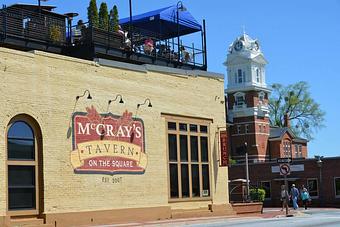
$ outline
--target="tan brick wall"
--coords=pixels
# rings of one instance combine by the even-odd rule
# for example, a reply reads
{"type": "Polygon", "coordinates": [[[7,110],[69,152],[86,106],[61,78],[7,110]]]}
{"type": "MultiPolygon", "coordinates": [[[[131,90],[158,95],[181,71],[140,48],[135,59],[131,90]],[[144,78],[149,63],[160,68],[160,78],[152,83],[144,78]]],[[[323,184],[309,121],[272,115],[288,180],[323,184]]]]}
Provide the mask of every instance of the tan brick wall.
{"type": "MultiPolygon", "coordinates": [[[[179,114],[187,116],[208,118],[214,120],[210,127],[211,169],[211,191],[214,204],[223,204],[228,202],[227,173],[227,168],[219,168],[216,160],[218,156],[216,131],[218,126],[225,126],[225,114],[224,105],[215,100],[215,96],[224,97],[223,80],[199,76],[172,75],[153,72],[146,73],[101,66],[93,62],[40,52],[28,53],[0,48],[0,90],[2,98],[0,116],[0,180],[1,188],[7,188],[6,159],[6,140],[5,135],[9,120],[20,113],[25,113],[33,117],[40,125],[43,137],[44,202],[46,213],[52,213],[145,207],[162,206],[168,206],[168,192],[165,126],[161,113],[179,114]],[[148,154],[148,165],[144,175],[115,175],[122,178],[122,182],[118,184],[102,183],[102,174],[74,174],[70,161],[70,154],[72,147],[72,141],[66,137],[76,96],[82,94],[85,89],[90,89],[93,100],[80,99],[77,104],[76,110],[85,112],[85,108],[92,105],[100,112],[105,112],[108,100],[114,98],[117,93],[124,95],[125,104],[112,103],[109,108],[112,113],[120,115],[127,109],[135,114],[137,103],[143,102],[145,98],[151,98],[153,108],[141,107],[136,115],[144,120],[145,128],[146,153],[148,154]]],[[[0,216],[5,215],[7,201],[6,190],[0,190],[0,216]]],[[[198,207],[202,206],[202,202],[198,202],[198,207]]]]}

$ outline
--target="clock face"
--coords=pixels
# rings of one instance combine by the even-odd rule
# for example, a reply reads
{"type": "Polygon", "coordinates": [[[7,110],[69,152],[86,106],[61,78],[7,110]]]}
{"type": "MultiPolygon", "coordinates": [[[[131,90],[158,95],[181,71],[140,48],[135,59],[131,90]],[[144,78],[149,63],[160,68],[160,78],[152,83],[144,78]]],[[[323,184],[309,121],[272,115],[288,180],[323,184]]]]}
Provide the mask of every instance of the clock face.
{"type": "Polygon", "coordinates": [[[237,41],[234,46],[234,48],[236,51],[240,51],[243,47],[243,43],[241,41],[237,41]]]}

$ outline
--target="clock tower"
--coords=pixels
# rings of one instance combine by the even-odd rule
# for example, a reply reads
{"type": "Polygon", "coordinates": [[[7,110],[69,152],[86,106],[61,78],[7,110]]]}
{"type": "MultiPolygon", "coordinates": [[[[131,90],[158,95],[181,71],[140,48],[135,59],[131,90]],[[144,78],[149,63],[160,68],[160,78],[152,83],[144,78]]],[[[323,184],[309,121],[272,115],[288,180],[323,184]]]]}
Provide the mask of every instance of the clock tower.
{"type": "Polygon", "coordinates": [[[271,90],[267,87],[265,77],[265,66],[267,62],[261,50],[258,40],[253,39],[244,33],[231,44],[228,51],[227,59],[225,63],[227,67],[227,76],[228,84],[225,92],[228,100],[227,107],[228,121],[233,124],[229,128],[229,133],[231,141],[231,158],[238,161],[243,161],[247,151],[250,162],[262,162],[270,159],[267,148],[270,129],[269,126],[269,118],[268,97],[271,90]]]}

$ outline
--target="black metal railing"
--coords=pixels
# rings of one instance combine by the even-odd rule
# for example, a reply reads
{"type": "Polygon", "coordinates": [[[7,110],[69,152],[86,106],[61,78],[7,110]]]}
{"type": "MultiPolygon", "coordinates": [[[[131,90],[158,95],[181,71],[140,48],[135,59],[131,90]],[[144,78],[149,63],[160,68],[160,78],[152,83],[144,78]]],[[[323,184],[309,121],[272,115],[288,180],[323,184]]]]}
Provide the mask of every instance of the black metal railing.
{"type": "Polygon", "coordinates": [[[66,30],[65,19],[61,18],[57,18],[49,15],[45,12],[40,13],[36,11],[32,11],[21,8],[11,7],[6,8],[4,5],[0,12],[0,34],[3,39],[7,37],[11,37],[20,38],[26,40],[32,40],[40,42],[52,43],[56,45],[62,45],[66,44],[66,30]]]}
{"type": "Polygon", "coordinates": [[[132,53],[149,57],[156,61],[158,59],[170,62],[190,65],[203,68],[205,65],[205,51],[201,48],[197,48],[194,44],[188,45],[184,45],[183,42],[179,44],[174,39],[162,39],[160,34],[153,33],[153,32],[136,28],[131,28],[132,34],[128,34],[128,31],[111,31],[108,29],[97,28],[89,25],[89,23],[72,26],[71,31],[72,32],[71,39],[72,45],[76,45],[80,44],[89,43],[102,46],[108,49],[113,48],[132,53]],[[180,45],[180,48],[177,47],[180,45]]]}

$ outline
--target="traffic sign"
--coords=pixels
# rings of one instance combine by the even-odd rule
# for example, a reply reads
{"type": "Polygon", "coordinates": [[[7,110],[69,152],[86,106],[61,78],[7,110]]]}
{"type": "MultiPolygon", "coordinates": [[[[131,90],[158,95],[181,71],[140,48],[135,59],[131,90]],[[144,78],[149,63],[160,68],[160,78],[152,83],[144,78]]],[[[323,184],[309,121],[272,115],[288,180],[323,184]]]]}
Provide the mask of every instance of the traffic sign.
{"type": "Polygon", "coordinates": [[[291,163],[292,162],[292,158],[277,158],[277,163],[291,163]]]}
{"type": "Polygon", "coordinates": [[[291,170],[290,169],[290,165],[287,163],[283,163],[285,164],[281,164],[280,167],[280,175],[284,175],[285,176],[289,175],[291,170]]]}

